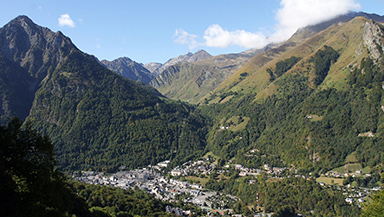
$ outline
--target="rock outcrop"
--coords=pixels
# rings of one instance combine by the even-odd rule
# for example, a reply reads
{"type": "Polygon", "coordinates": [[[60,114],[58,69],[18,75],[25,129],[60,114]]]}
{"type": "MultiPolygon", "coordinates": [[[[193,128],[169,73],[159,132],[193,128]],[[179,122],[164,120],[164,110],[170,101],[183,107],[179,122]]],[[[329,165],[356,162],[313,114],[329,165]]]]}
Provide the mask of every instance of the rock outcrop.
{"type": "Polygon", "coordinates": [[[370,20],[371,21],[366,22],[363,36],[364,44],[364,46],[367,47],[367,48],[370,53],[371,58],[375,61],[379,59],[384,52],[383,37],[384,36],[382,27],[374,21],[370,20]]]}

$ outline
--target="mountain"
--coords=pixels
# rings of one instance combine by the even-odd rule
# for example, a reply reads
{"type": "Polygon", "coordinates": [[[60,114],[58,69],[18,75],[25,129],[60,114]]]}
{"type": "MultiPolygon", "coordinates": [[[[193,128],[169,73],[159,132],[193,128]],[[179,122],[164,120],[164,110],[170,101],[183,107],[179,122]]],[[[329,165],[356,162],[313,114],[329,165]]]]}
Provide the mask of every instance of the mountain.
{"type": "MultiPolygon", "coordinates": [[[[268,92],[272,91],[265,89],[269,84],[269,76],[267,72],[267,68],[274,68],[276,63],[292,56],[300,57],[301,58],[309,55],[324,44],[324,42],[334,35],[343,27],[348,28],[356,34],[362,35],[361,28],[355,28],[345,24],[355,19],[353,18],[363,17],[367,19],[375,18],[379,22],[384,21],[384,17],[373,14],[369,14],[361,12],[353,12],[340,16],[332,20],[324,22],[314,26],[309,26],[298,30],[291,38],[281,45],[255,56],[251,60],[224,82],[219,85],[211,94],[215,96],[231,91],[237,92],[242,91],[251,92],[265,90],[261,95],[257,96],[260,98],[268,92]],[[245,72],[248,76],[243,76],[245,72]]],[[[353,37],[353,40],[348,38],[342,38],[346,40],[339,42],[342,43],[336,47],[340,47],[352,49],[350,44],[346,44],[346,42],[357,41],[357,37],[353,37]]],[[[350,32],[344,33],[341,30],[339,34],[346,34],[350,35],[350,32]]],[[[354,49],[357,49],[358,44],[354,44],[354,49]]],[[[274,84],[272,84],[273,89],[274,89],[274,84]]]]}
{"type": "Polygon", "coordinates": [[[2,124],[7,117],[15,115],[23,119],[26,118],[32,105],[34,94],[42,80],[50,73],[55,70],[70,52],[77,48],[71,43],[70,39],[66,38],[61,32],[52,33],[49,29],[37,26],[26,16],[19,16],[0,29],[0,56],[1,66],[0,89],[2,97],[1,102],[2,108],[0,112],[2,124]]]}
{"type": "Polygon", "coordinates": [[[112,171],[121,165],[131,168],[157,163],[166,159],[182,160],[203,152],[205,144],[205,119],[194,112],[194,107],[164,99],[158,96],[153,88],[122,77],[102,66],[95,57],[85,54],[72,44],[71,40],[59,32],[53,32],[34,23],[26,16],[19,16],[0,29],[1,52],[0,73],[0,83],[2,98],[2,120],[6,119],[11,115],[17,115],[32,122],[37,131],[50,137],[55,147],[56,158],[59,168],[66,170],[95,170],[112,171]]]}
{"type": "Polygon", "coordinates": [[[112,61],[102,60],[101,62],[106,68],[119,74],[126,78],[142,82],[146,84],[148,84],[155,76],[143,66],[143,65],[131,60],[130,58],[126,57],[122,57],[112,61]]]}
{"type": "MultiPolygon", "coordinates": [[[[343,15],[317,25],[310,26],[300,29],[294,34],[290,40],[282,44],[271,44],[261,49],[252,49],[236,54],[225,54],[214,57],[206,57],[196,61],[191,61],[192,57],[202,52],[202,50],[194,54],[190,53],[171,59],[162,66],[158,65],[155,68],[153,63],[146,65],[153,72],[159,75],[151,81],[150,85],[154,87],[165,96],[169,98],[186,101],[193,103],[205,102],[204,99],[210,96],[211,92],[216,93],[216,87],[219,92],[225,86],[230,86],[239,81],[234,81],[229,77],[238,70],[254,56],[267,50],[270,56],[263,57],[258,64],[263,64],[267,61],[273,59],[279,55],[282,50],[286,50],[294,47],[308,38],[326,29],[335,23],[346,22],[356,17],[361,16],[368,18],[373,18],[380,21],[383,18],[374,14],[368,14],[361,12],[353,12],[343,15]],[[233,84],[226,84],[229,82],[233,84]]],[[[238,75],[243,73],[242,79],[244,79],[244,72],[238,73],[235,80],[239,79],[238,75]]]]}
{"type": "Polygon", "coordinates": [[[194,54],[190,52],[184,55],[181,55],[177,57],[169,59],[168,61],[163,64],[157,63],[149,63],[144,65],[151,73],[155,74],[159,74],[169,67],[178,63],[185,62],[192,63],[196,62],[200,60],[208,59],[213,56],[210,55],[210,54],[203,50],[200,50],[195,53],[194,54]]]}
{"type": "MultiPolygon", "coordinates": [[[[265,49],[269,49],[269,47],[261,49],[253,49],[237,54],[225,54],[203,58],[197,58],[194,56],[201,56],[202,51],[200,51],[191,56],[185,61],[179,62],[173,65],[169,66],[150,82],[150,85],[154,87],[165,96],[169,98],[186,101],[193,103],[199,103],[204,96],[213,90],[235,72],[256,54],[265,51],[265,49]]],[[[178,57],[182,60],[186,55],[178,57]]],[[[176,61],[167,61],[171,63],[176,61]]]]}
{"type": "Polygon", "coordinates": [[[315,172],[321,174],[339,167],[343,168],[353,164],[366,169],[382,167],[383,149],[384,92],[382,86],[384,79],[383,69],[384,65],[384,24],[379,22],[358,16],[346,22],[338,22],[319,32],[314,31],[310,34],[304,31],[299,31],[286,42],[279,46],[256,55],[240,69],[216,88],[204,101],[208,105],[199,107],[200,113],[212,118],[214,123],[208,135],[207,149],[226,160],[234,158],[237,163],[253,168],[261,167],[265,163],[276,166],[292,166],[308,172],[315,172]]]}
{"type": "Polygon", "coordinates": [[[156,75],[159,74],[159,68],[163,65],[160,63],[150,62],[152,63],[148,63],[144,65],[145,68],[152,73],[156,75]]]}

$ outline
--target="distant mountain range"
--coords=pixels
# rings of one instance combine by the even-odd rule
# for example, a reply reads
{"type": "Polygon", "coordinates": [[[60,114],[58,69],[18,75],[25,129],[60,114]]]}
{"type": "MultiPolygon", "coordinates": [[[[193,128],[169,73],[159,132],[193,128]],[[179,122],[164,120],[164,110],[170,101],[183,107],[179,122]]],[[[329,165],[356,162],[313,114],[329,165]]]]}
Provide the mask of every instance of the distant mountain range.
{"type": "Polygon", "coordinates": [[[262,49],[252,49],[241,53],[233,54],[224,54],[216,56],[212,56],[202,50],[199,51],[194,54],[189,53],[170,60],[159,68],[161,72],[148,84],[154,87],[165,96],[169,98],[186,101],[193,103],[197,103],[226,79],[240,68],[244,64],[256,54],[264,51],[274,46],[272,45],[262,49]]]}
{"type": "Polygon", "coordinates": [[[168,61],[163,64],[159,63],[149,63],[144,65],[150,72],[155,74],[157,75],[161,73],[170,66],[175,65],[181,62],[195,63],[196,62],[201,60],[208,59],[212,57],[210,54],[203,50],[200,50],[195,53],[194,54],[190,52],[184,55],[181,55],[177,57],[169,59],[168,61]]]}
{"type": "Polygon", "coordinates": [[[270,45],[262,49],[251,49],[241,53],[235,54],[224,54],[213,57],[204,50],[200,50],[195,53],[190,53],[169,59],[165,64],[157,63],[150,63],[143,65],[131,60],[127,57],[123,57],[112,61],[102,60],[101,63],[107,68],[121,75],[126,78],[142,82],[156,88],[160,93],[169,98],[182,100],[194,103],[198,103],[207,94],[218,86],[222,82],[236,71],[251,58],[256,54],[276,46],[277,45],[270,45]]]}
{"type": "Polygon", "coordinates": [[[155,75],[153,74],[143,66],[143,65],[131,60],[130,58],[126,57],[122,57],[112,61],[102,60],[101,62],[106,68],[119,74],[126,78],[142,82],[146,84],[148,84],[151,80],[155,78],[155,75]]]}

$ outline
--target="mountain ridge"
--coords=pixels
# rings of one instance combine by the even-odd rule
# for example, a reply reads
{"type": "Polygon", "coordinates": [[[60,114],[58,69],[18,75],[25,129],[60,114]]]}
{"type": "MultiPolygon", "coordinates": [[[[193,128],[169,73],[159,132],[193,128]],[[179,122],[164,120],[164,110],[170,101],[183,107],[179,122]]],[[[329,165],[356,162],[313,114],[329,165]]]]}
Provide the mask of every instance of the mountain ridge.
{"type": "Polygon", "coordinates": [[[204,50],[200,50],[192,54],[191,52],[190,52],[186,54],[177,56],[177,57],[169,59],[168,61],[163,64],[159,63],[154,63],[154,62],[143,65],[152,73],[157,75],[159,74],[169,67],[178,63],[183,62],[194,63],[201,60],[208,59],[212,57],[209,53],[204,50]]]}
{"type": "Polygon", "coordinates": [[[64,60],[64,56],[68,55],[71,51],[78,49],[72,43],[70,39],[66,37],[60,32],[53,33],[49,29],[38,26],[26,16],[18,16],[0,29],[0,53],[4,63],[9,63],[2,66],[7,67],[14,65],[3,73],[11,80],[4,80],[1,82],[2,90],[18,89],[17,92],[24,92],[12,97],[8,97],[6,92],[3,92],[3,97],[1,101],[2,107],[1,118],[3,123],[6,120],[5,116],[9,116],[16,115],[23,119],[26,118],[32,105],[33,98],[34,93],[37,89],[40,83],[52,73],[60,64],[64,60]],[[12,71],[16,71],[18,79],[14,77],[12,71]],[[19,80],[23,88],[16,87],[19,80]],[[24,100],[18,100],[18,98],[24,98],[24,100]]]}
{"type": "Polygon", "coordinates": [[[155,76],[148,70],[140,64],[134,61],[127,57],[121,57],[112,61],[104,60],[99,61],[108,69],[117,73],[128,79],[130,79],[148,84],[155,76]]]}
{"type": "MultiPolygon", "coordinates": [[[[269,85],[269,76],[265,69],[272,67],[280,60],[276,58],[285,53],[292,53],[291,49],[296,49],[296,56],[307,55],[302,52],[313,52],[315,48],[311,48],[312,42],[305,44],[302,43],[309,40],[312,39],[314,45],[316,40],[320,40],[324,41],[326,37],[330,37],[333,33],[329,29],[332,28],[336,30],[339,27],[343,25],[343,23],[338,22],[331,24],[330,26],[327,20],[327,24],[322,24],[317,28],[310,27],[299,30],[287,41],[278,47],[266,51],[255,56],[239,70],[230,77],[224,82],[219,85],[208,97],[215,95],[219,95],[227,91],[233,91],[237,92],[242,89],[246,91],[257,91],[258,93],[269,85]],[[329,25],[327,29],[321,30],[320,32],[312,31],[314,29],[322,29],[324,25],[329,25]],[[316,35],[321,33],[328,30],[328,35],[320,36],[316,35]],[[249,74],[246,78],[239,76],[245,72],[249,74]],[[252,72],[258,72],[255,74],[252,72]]],[[[360,13],[352,13],[346,16],[349,20],[353,15],[357,15],[360,13]]],[[[284,54],[287,58],[292,54],[284,54]]],[[[271,84],[272,90],[275,88],[273,84],[271,84]]],[[[264,90],[264,94],[271,91],[264,90]]],[[[355,19],[361,16],[355,16],[354,19],[355,19]]],[[[378,16],[382,18],[383,20],[383,16],[378,16]]],[[[261,94],[257,97],[260,98],[261,94]]]]}

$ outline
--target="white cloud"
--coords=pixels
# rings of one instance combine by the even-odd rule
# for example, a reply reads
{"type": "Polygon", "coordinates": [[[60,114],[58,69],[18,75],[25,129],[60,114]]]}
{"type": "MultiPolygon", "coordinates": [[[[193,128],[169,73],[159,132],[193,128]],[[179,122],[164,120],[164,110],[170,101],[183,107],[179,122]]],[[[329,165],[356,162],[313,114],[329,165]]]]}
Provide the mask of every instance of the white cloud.
{"type": "Polygon", "coordinates": [[[190,49],[192,49],[198,46],[196,39],[199,36],[191,34],[187,32],[182,29],[177,29],[174,34],[174,42],[178,43],[179,44],[187,44],[190,49]]]}
{"type": "Polygon", "coordinates": [[[68,14],[65,14],[61,15],[58,19],[58,23],[59,21],[58,25],[62,27],[67,26],[73,28],[75,27],[75,24],[71,18],[68,14]]]}
{"type": "Polygon", "coordinates": [[[227,47],[236,45],[245,48],[261,48],[270,43],[280,42],[286,40],[300,28],[310,25],[314,25],[346,13],[352,10],[357,10],[361,8],[361,6],[353,0],[281,0],[280,7],[277,12],[276,15],[277,24],[275,28],[275,32],[269,36],[259,32],[254,33],[241,30],[230,31],[223,29],[220,25],[216,24],[210,26],[206,29],[202,38],[202,42],[197,41],[201,38],[196,35],[191,34],[181,29],[176,30],[174,37],[174,42],[181,44],[187,44],[191,50],[192,49],[201,46],[225,48],[227,47]]]}
{"type": "Polygon", "coordinates": [[[271,37],[270,41],[281,41],[287,39],[300,28],[310,25],[314,25],[333,18],[346,13],[352,10],[357,10],[361,8],[361,6],[353,0],[281,0],[280,4],[281,8],[277,11],[276,18],[278,22],[276,31],[271,37]]]}
{"type": "Polygon", "coordinates": [[[215,24],[208,27],[205,31],[203,37],[205,41],[204,45],[210,47],[216,47],[225,48],[230,46],[237,45],[245,48],[249,48],[258,47],[266,43],[266,37],[261,33],[255,33],[247,32],[243,30],[228,31],[223,29],[220,25],[215,24]]]}

